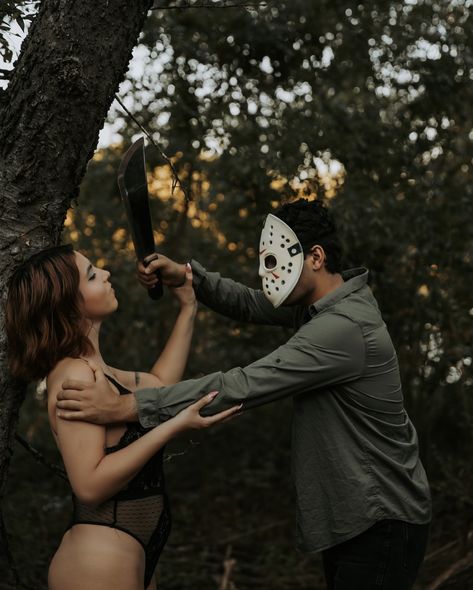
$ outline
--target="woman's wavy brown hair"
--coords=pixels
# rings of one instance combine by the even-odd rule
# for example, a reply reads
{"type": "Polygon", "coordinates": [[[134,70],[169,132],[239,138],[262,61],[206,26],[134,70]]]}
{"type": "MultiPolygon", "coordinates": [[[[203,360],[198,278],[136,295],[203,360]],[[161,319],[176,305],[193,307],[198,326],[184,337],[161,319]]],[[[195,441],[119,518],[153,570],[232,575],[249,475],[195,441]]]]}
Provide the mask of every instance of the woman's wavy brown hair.
{"type": "Polygon", "coordinates": [[[91,352],[93,347],[85,332],[85,320],[82,310],[82,297],[79,290],[79,272],[71,245],[63,245],[46,249],[32,256],[14,271],[10,281],[5,309],[9,367],[11,374],[15,377],[30,381],[44,378],[60,360],[68,356],[75,357],[91,352]]]}

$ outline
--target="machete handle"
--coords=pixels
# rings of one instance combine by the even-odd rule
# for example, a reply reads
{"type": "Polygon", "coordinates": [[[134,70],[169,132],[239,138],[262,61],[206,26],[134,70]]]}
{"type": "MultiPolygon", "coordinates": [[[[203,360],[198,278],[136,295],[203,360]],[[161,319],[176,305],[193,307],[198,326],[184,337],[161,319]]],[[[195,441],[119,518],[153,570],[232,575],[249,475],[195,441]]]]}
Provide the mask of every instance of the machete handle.
{"type": "MultiPolygon", "coordinates": [[[[148,296],[154,300],[159,300],[163,295],[163,287],[161,279],[161,274],[160,270],[156,270],[154,273],[159,280],[159,282],[150,288],[148,290],[148,296]]],[[[158,257],[156,253],[156,257],[152,259],[147,261],[143,260],[143,264],[146,268],[151,261],[158,257]]]]}

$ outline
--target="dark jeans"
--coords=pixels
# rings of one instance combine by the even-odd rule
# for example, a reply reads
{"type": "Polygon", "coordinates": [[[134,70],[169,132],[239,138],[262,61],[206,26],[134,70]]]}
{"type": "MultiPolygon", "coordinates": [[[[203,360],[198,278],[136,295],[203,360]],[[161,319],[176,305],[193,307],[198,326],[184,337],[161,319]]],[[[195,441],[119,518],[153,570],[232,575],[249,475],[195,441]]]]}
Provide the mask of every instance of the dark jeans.
{"type": "Polygon", "coordinates": [[[382,520],[361,534],[347,541],[326,550],[322,554],[327,585],[327,590],[410,590],[414,583],[419,567],[422,562],[427,544],[429,525],[416,525],[397,520],[382,520]]]}

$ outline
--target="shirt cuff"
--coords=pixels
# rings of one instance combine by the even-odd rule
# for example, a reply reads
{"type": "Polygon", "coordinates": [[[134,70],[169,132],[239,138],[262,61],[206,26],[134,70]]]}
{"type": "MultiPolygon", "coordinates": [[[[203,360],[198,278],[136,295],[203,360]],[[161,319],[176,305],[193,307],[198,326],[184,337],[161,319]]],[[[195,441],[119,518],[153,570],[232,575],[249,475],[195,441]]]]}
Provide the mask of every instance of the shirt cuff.
{"type": "Polygon", "coordinates": [[[159,425],[162,421],[159,417],[159,409],[157,401],[159,394],[159,388],[143,388],[134,392],[137,407],[138,419],[142,427],[147,428],[152,428],[159,425]]]}
{"type": "Polygon", "coordinates": [[[197,261],[191,258],[190,263],[192,268],[193,276],[193,286],[197,288],[202,284],[206,277],[207,272],[205,268],[197,261]]]}

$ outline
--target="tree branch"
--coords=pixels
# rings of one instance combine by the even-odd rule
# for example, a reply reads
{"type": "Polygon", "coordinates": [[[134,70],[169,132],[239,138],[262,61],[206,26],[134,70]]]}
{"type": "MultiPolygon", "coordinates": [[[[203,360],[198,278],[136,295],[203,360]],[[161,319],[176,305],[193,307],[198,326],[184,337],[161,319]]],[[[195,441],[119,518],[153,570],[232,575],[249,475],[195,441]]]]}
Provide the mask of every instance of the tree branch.
{"type": "Polygon", "coordinates": [[[189,3],[177,6],[178,5],[168,6],[154,6],[149,10],[174,10],[197,9],[217,9],[240,8],[259,8],[266,7],[270,4],[267,2],[261,2],[259,3],[245,3],[227,4],[205,3],[191,4],[189,3]]]}
{"type": "Polygon", "coordinates": [[[188,187],[185,187],[183,183],[180,179],[178,173],[169,157],[164,153],[160,147],[154,140],[151,134],[147,130],[128,109],[117,94],[115,98],[125,112],[142,131],[157,150],[161,156],[170,167],[173,180],[171,190],[171,194],[173,194],[176,186],[179,186],[184,194],[186,202],[187,203],[192,200],[192,196],[188,187]]]}
{"type": "Polygon", "coordinates": [[[64,470],[60,466],[50,462],[39,451],[33,447],[19,434],[15,432],[15,438],[34,458],[37,462],[45,466],[54,472],[58,475],[63,479],[67,481],[67,476],[64,470]]]}
{"type": "Polygon", "coordinates": [[[471,552],[454,563],[438,576],[427,588],[427,590],[439,590],[450,581],[465,574],[469,574],[473,569],[473,552],[471,552]]]}

